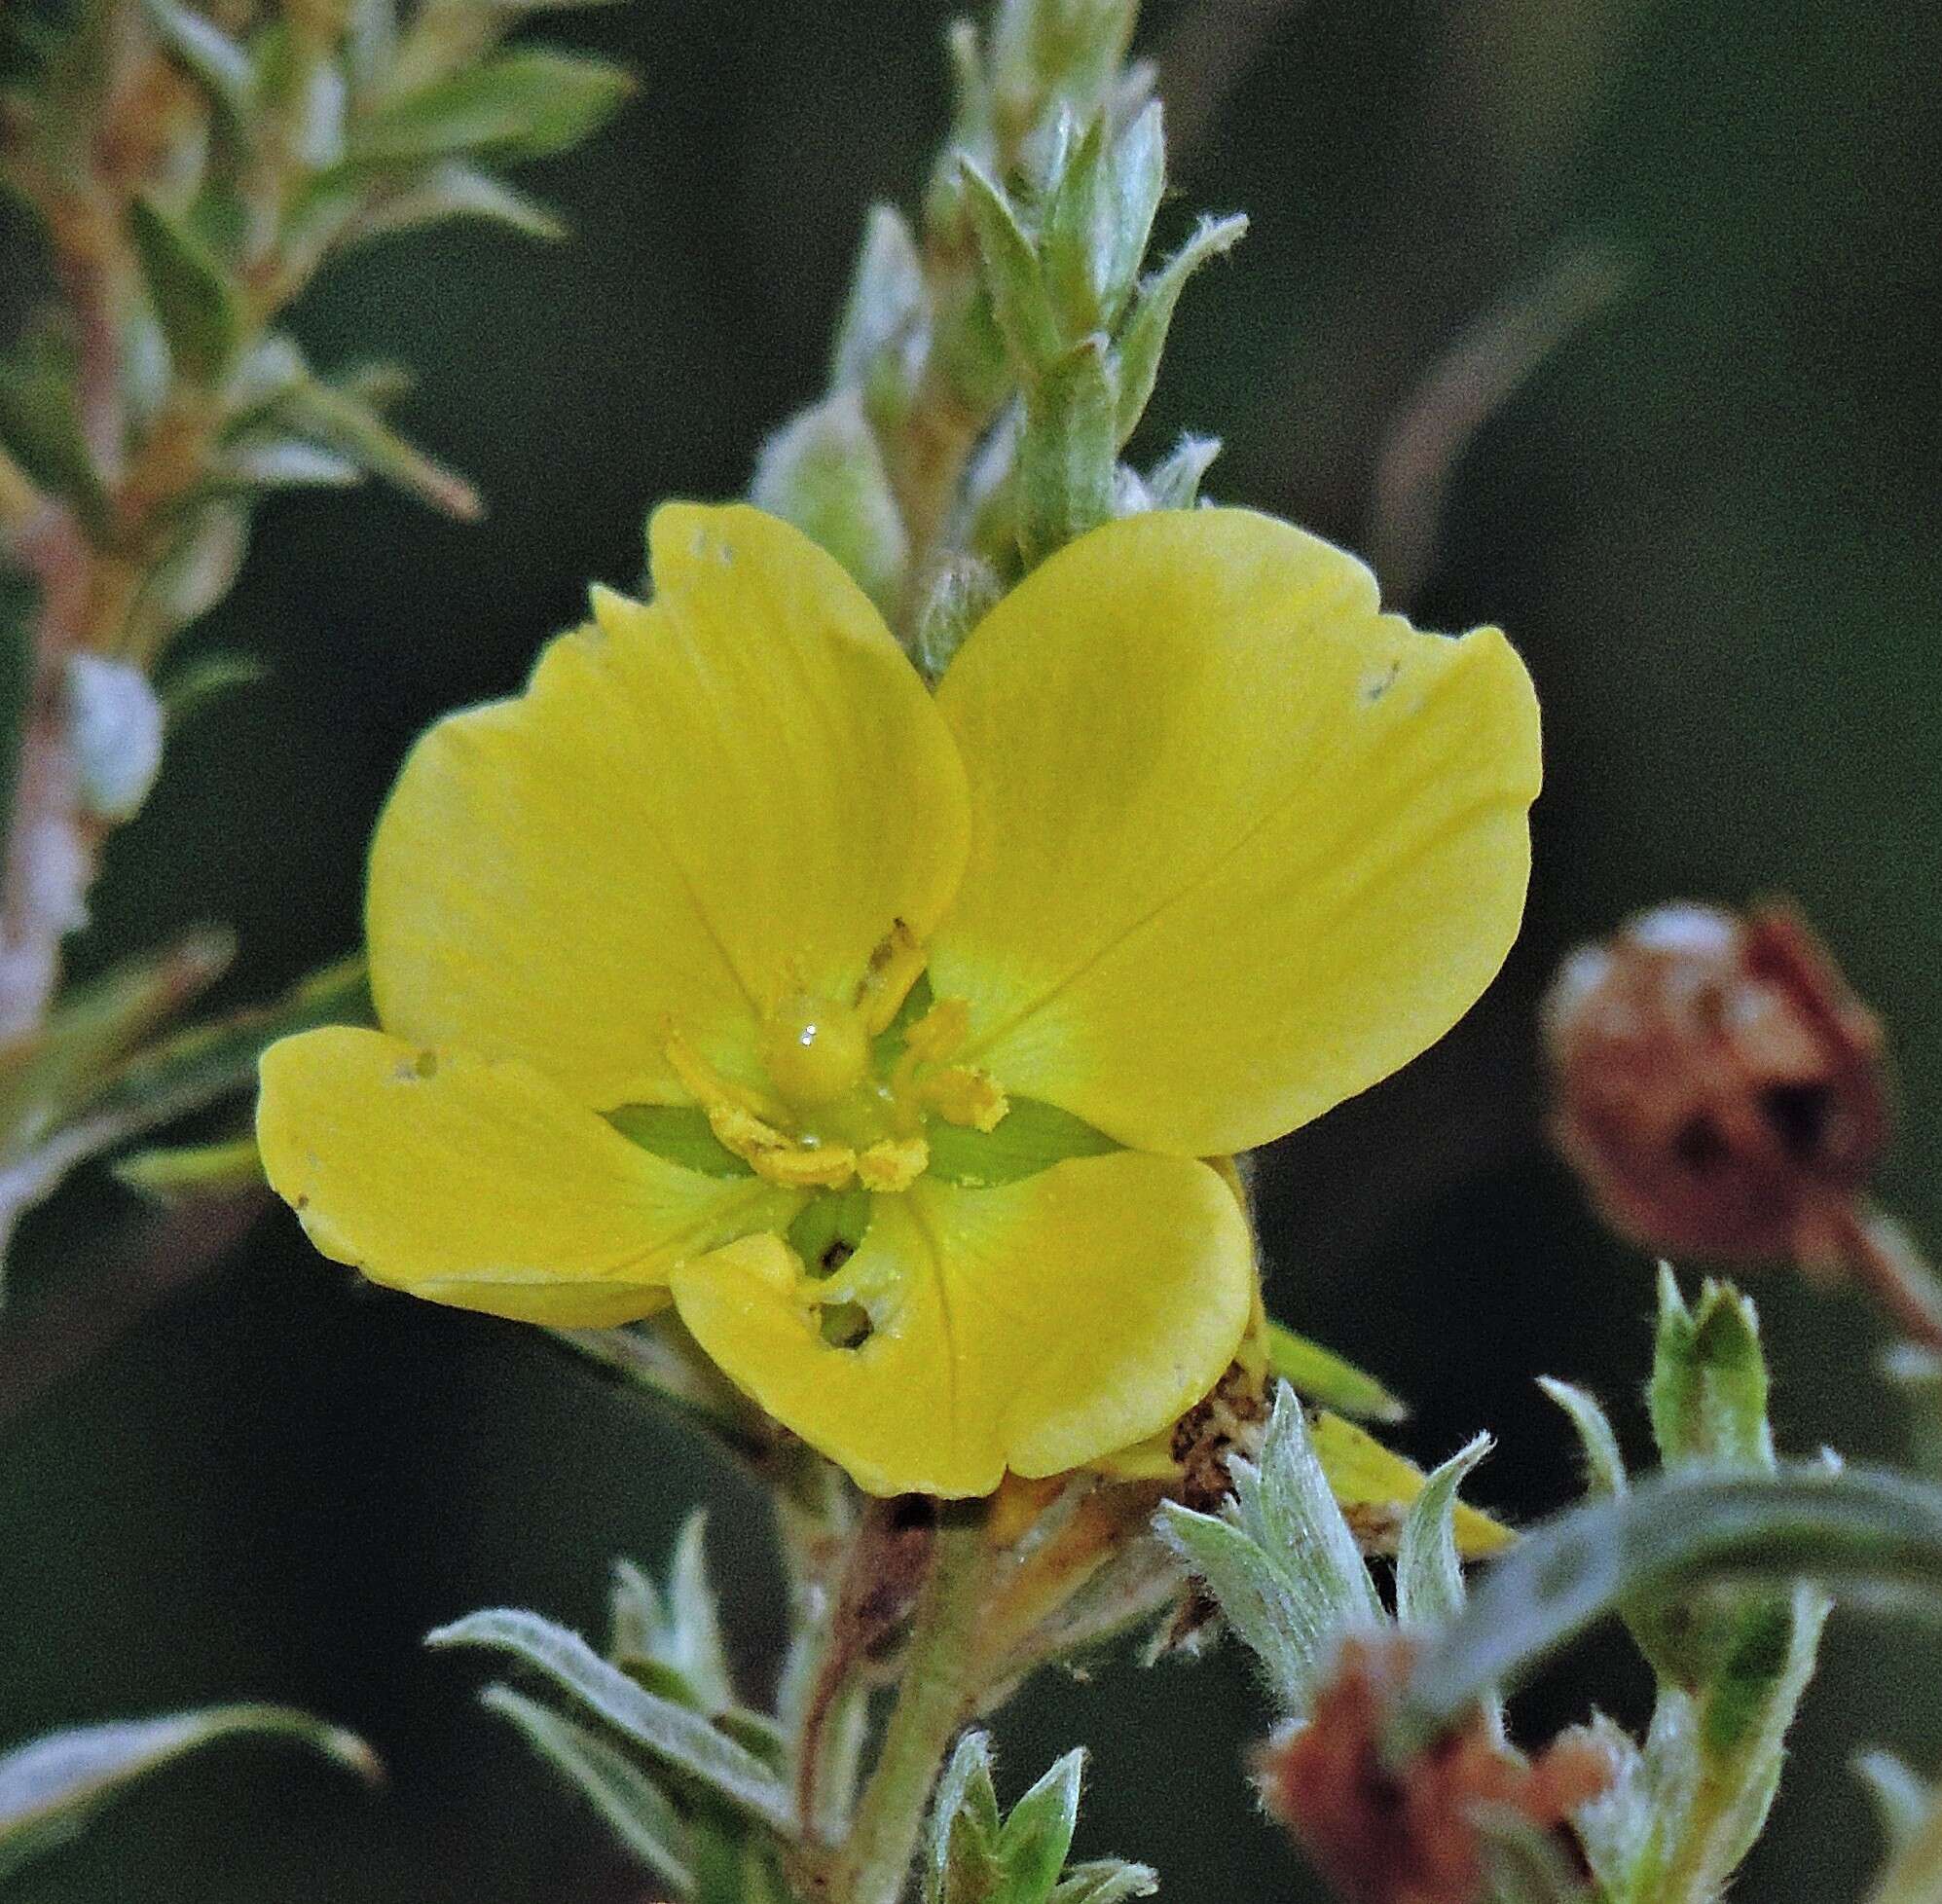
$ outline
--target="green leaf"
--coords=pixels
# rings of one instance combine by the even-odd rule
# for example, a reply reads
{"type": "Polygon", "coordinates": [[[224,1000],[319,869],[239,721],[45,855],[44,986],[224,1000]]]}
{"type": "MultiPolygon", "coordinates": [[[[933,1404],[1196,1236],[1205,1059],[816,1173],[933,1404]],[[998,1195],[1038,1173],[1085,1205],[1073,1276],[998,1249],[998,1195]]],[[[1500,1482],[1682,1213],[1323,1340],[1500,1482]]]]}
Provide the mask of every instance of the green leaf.
{"type": "Polygon", "coordinates": [[[306,376],[281,392],[276,407],[289,422],[307,433],[313,434],[385,480],[441,512],[463,521],[477,520],[484,506],[472,486],[415,448],[385,422],[378,408],[347,384],[332,384],[306,376]]]}
{"type": "Polygon", "coordinates": [[[381,1773],[374,1755],[355,1736],[296,1710],[268,1704],[238,1703],[146,1720],[105,1724],[49,1735],[0,1757],[0,1879],[76,1834],[95,1809],[149,1774],[219,1740],[238,1737],[287,1738],[313,1749],[363,1778],[374,1782],[381,1773]]]}
{"type": "MultiPolygon", "coordinates": [[[[1425,1478],[1419,1467],[1381,1444],[1361,1427],[1324,1409],[1310,1419],[1310,1437],[1317,1458],[1337,1502],[1347,1513],[1366,1543],[1379,1545],[1388,1529],[1400,1530],[1404,1515],[1424,1489],[1425,1478]]],[[[1475,1508],[1458,1501],[1452,1520],[1458,1549],[1466,1560],[1498,1553],[1515,1538],[1510,1529],[1475,1508]]]]}
{"type": "Polygon", "coordinates": [[[427,1634],[430,1647],[477,1646],[506,1653],[533,1668],[594,1715],[653,1757],[695,1781],[725,1804],[787,1838],[793,1830],[792,1801],[787,1787],[768,1767],[696,1712],[642,1689],[628,1675],[596,1654],[578,1635],[527,1612],[503,1609],[476,1613],[427,1634]]]}
{"type": "Polygon", "coordinates": [[[0,364],[0,445],[40,491],[70,505],[92,536],[99,540],[109,529],[113,509],[83,431],[79,399],[79,371],[72,349],[50,328],[30,332],[0,364]]]}
{"type": "Polygon", "coordinates": [[[299,437],[265,435],[242,440],[224,450],[217,461],[213,481],[218,488],[233,489],[249,494],[295,488],[348,488],[363,482],[366,472],[360,463],[339,453],[299,437]]]}
{"type": "Polygon", "coordinates": [[[1489,1436],[1481,1434],[1432,1473],[1406,1516],[1399,1538],[1396,1571],[1397,1617],[1402,1624],[1435,1628],[1445,1625],[1461,1610],[1466,1591],[1453,1523],[1459,1485],[1492,1446],[1489,1436]]]}
{"type": "Polygon", "coordinates": [[[32,1045],[12,1053],[0,1072],[0,1131],[15,1150],[38,1141],[60,1119],[94,1111],[128,1062],[128,1052],[216,980],[236,950],[231,936],[219,931],[207,930],[187,935],[160,953],[126,962],[101,978],[68,991],[32,1045]]]}
{"type": "Polygon", "coordinates": [[[1069,141],[1063,160],[1050,182],[1038,247],[1049,295],[1056,309],[1060,330],[1064,336],[1083,336],[1108,322],[1104,298],[1114,240],[1106,119],[1101,114],[1069,141]]]}
{"type": "Polygon", "coordinates": [[[993,1187],[1028,1178],[1067,1158],[1107,1154],[1123,1147],[1071,1114],[1039,1100],[1012,1098],[1007,1115],[990,1133],[934,1120],[926,1132],[931,1149],[931,1171],[945,1181],[971,1188],[993,1187]]]}
{"type": "Polygon", "coordinates": [[[1379,1381],[1328,1349],[1270,1319],[1266,1323],[1266,1353],[1271,1373],[1288,1382],[1303,1399],[1353,1418],[1392,1423],[1408,1418],[1408,1407],[1379,1381]]]}
{"type": "Polygon", "coordinates": [[[224,273],[191,231],[144,195],[130,201],[128,214],[129,235],[146,288],[177,367],[185,376],[205,386],[219,381],[238,348],[243,323],[239,298],[224,273]]]}
{"type": "Polygon", "coordinates": [[[960,1739],[934,1794],[923,1872],[925,1904],[967,1904],[990,1898],[1003,1876],[997,1857],[1000,1818],[993,1781],[988,1734],[972,1730],[960,1739]]]}
{"type": "Polygon", "coordinates": [[[494,176],[457,160],[440,165],[396,191],[384,196],[357,216],[352,237],[359,241],[458,219],[473,219],[492,223],[542,241],[559,241],[568,235],[566,225],[543,204],[494,176]]]}
{"type": "Polygon", "coordinates": [[[852,386],[868,391],[874,384],[886,358],[896,357],[921,336],[929,309],[922,260],[907,222],[895,207],[879,203],[870,209],[846,306],[835,331],[828,378],[832,390],[852,386]]]}
{"type": "Polygon", "coordinates": [[[1110,164],[1111,225],[1099,270],[1104,321],[1110,326],[1118,323],[1132,293],[1165,186],[1165,146],[1160,102],[1151,101],[1118,136],[1110,164]]]}
{"type": "Polygon", "coordinates": [[[1193,236],[1155,275],[1144,283],[1123,328],[1115,340],[1118,368],[1117,446],[1127,442],[1144,414],[1156,382],[1160,360],[1178,300],[1189,278],[1208,260],[1230,249],[1244,236],[1249,221],[1243,215],[1202,219],[1193,236]]]}
{"type": "Polygon", "coordinates": [[[252,1085],[260,1053],[278,1039],[328,1024],[371,1024],[376,1021],[362,959],[352,957],[313,972],[276,1003],[194,1027],[140,1051],[113,1072],[98,1090],[78,1108],[81,1117],[153,1122],[193,1110],[252,1085]]]}
{"type": "Polygon", "coordinates": [[[1531,1530],[1483,1576],[1463,1613],[1419,1659],[1387,1747],[1400,1759],[1435,1737],[1492,1684],[1514,1682],[1597,1620],[1639,1598],[1721,1584],[1750,1586],[1811,1581],[1828,1589],[1898,1594],[1915,1604],[1942,1608],[1942,1489],[1892,1472],[1856,1469],[1834,1473],[1817,1468],[1782,1470],[1769,1479],[1660,1476],[1639,1483],[1627,1497],[1590,1502],[1531,1530]]]}
{"type": "Polygon", "coordinates": [[[157,685],[169,731],[190,719],[235,690],[263,682],[270,677],[270,665],[261,657],[234,650],[210,650],[172,667],[157,685]]]}
{"type": "Polygon", "coordinates": [[[502,165],[566,153],[600,129],[635,90],[633,76],[609,61],[530,47],[498,55],[387,102],[361,117],[351,128],[348,163],[360,167],[407,165],[453,159],[488,160],[502,165]]]}
{"type": "Polygon", "coordinates": [[[1538,1378],[1538,1387],[1568,1415],[1578,1435],[1586,1466],[1588,1493],[1594,1495],[1620,1495],[1629,1490],[1629,1478],[1617,1439],[1603,1409],[1588,1391],[1549,1376],[1538,1378]]]}
{"type": "Polygon", "coordinates": [[[754,1174],[747,1161],[721,1144],[711,1126],[705,1112],[698,1106],[627,1105],[605,1114],[606,1119],[623,1137],[659,1156],[704,1175],[721,1178],[745,1177],[754,1174]]]}
{"type": "Polygon", "coordinates": [[[689,1863],[689,1829],[662,1790],[605,1739],[509,1687],[495,1683],[481,1693],[482,1704],[513,1723],[531,1745],[588,1800],[624,1848],[678,1896],[689,1893],[695,1879],[689,1863]]]}

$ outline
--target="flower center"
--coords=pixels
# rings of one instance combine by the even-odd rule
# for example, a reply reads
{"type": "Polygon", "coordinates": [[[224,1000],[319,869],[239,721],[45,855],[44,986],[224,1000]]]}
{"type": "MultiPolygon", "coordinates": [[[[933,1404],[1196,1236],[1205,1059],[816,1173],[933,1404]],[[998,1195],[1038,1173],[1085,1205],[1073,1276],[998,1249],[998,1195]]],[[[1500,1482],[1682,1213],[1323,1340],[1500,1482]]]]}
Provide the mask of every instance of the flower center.
{"type": "Polygon", "coordinates": [[[930,1165],[929,1120],[989,1133],[1009,1110],[1005,1092],[979,1068],[952,1062],[970,1035],[970,1007],[959,998],[928,1004],[928,992],[913,989],[922,971],[922,950],[900,926],[888,937],[849,1004],[795,990],[770,1010],[759,1027],[755,1051],[770,1089],[752,1090],[717,1075],[675,1026],[666,1044],[671,1066],[701,1107],[717,1141],[767,1181],[799,1190],[897,1192],[907,1189],[930,1165]]]}
{"type": "Polygon", "coordinates": [[[788,996],[768,1017],[758,1037],[758,1057],[776,1091],[789,1106],[809,1110],[834,1105],[858,1089],[871,1067],[871,1038],[863,1014],[857,1008],[802,992],[788,996]]]}

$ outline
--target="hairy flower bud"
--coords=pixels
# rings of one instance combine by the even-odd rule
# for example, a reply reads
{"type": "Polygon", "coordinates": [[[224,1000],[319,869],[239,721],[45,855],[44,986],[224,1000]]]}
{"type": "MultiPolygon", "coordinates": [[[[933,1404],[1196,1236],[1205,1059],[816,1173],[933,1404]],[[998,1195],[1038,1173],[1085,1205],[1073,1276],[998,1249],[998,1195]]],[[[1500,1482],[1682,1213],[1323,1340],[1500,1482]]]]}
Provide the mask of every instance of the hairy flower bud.
{"type": "Polygon", "coordinates": [[[1739,1262],[1790,1256],[1814,1263],[1844,1255],[1837,1242],[1885,1147],[1889,1127],[1882,1030],[1802,919],[1787,906],[1768,905],[1741,917],[1711,907],[1676,903],[1638,916],[1607,942],[1582,949],[1565,962],[1545,1004],[1544,1029],[1555,1080],[1557,1139],[1609,1223],[1649,1250],[1739,1262]]]}

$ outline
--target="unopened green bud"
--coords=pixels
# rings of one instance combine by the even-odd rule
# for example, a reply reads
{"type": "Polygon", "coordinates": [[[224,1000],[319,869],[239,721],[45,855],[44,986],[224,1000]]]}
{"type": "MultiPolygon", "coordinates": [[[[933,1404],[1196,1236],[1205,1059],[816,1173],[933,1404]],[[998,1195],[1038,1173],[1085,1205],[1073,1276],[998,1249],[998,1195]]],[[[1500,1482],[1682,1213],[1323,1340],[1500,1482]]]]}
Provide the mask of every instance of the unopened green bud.
{"type": "Polygon", "coordinates": [[[842,388],[802,414],[770,438],[759,458],[750,493],[754,504],[792,523],[832,554],[886,613],[898,598],[908,561],[908,536],[874,436],[864,417],[860,391],[842,388]]]}

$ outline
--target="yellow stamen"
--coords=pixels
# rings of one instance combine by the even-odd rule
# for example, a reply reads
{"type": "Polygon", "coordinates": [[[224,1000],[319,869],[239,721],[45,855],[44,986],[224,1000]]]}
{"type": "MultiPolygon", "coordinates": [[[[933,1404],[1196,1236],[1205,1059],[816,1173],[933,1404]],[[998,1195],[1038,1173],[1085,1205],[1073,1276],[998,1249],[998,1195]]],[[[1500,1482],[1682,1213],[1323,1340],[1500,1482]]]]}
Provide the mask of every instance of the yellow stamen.
{"type": "Polygon", "coordinates": [[[863,1187],[873,1191],[899,1192],[907,1190],[928,1167],[930,1155],[929,1145],[921,1135],[881,1140],[868,1146],[856,1157],[856,1174],[863,1187]]]}
{"type": "Polygon", "coordinates": [[[970,1033],[970,1009],[968,1002],[960,997],[938,1000],[909,1030],[906,1040],[906,1058],[917,1063],[932,1063],[949,1058],[962,1046],[970,1033]]]}
{"type": "Polygon", "coordinates": [[[758,1177],[786,1189],[844,1189],[857,1173],[859,1159],[849,1146],[806,1144],[738,1107],[724,1104],[703,1106],[712,1129],[723,1146],[747,1161],[758,1177]]]}
{"type": "Polygon", "coordinates": [[[667,1030],[664,1046],[666,1058],[680,1083],[704,1109],[716,1105],[732,1105],[766,1122],[777,1123],[784,1117],[780,1108],[755,1091],[722,1077],[699,1054],[679,1030],[671,1025],[667,1030]]]}
{"type": "Polygon", "coordinates": [[[919,1099],[947,1122],[988,1133],[994,1130],[1009,1111],[1008,1099],[1001,1086],[984,1072],[971,1066],[950,1066],[924,1080],[918,1088],[919,1099]]]}

